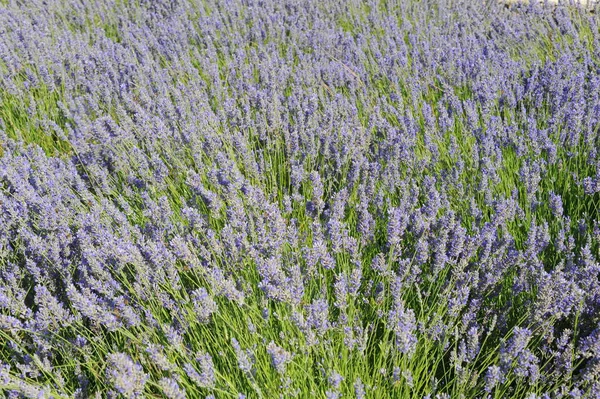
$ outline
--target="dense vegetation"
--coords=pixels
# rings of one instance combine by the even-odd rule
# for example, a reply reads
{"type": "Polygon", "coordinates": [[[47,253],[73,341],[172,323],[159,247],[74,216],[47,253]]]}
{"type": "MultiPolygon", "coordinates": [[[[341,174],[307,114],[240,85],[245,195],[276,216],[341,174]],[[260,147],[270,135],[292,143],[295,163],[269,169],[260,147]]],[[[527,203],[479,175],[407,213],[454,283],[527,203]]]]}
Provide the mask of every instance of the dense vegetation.
{"type": "Polygon", "coordinates": [[[482,0],[227,0],[0,0],[0,394],[10,398],[396,398],[600,398],[600,28],[598,15],[574,6],[510,6],[482,0]]]}

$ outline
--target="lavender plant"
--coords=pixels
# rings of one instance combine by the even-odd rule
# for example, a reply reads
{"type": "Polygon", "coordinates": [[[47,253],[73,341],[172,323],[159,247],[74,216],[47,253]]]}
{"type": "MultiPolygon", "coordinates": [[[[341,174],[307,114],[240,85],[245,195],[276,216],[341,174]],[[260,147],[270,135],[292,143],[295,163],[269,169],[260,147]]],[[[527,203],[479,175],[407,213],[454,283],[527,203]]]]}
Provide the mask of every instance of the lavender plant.
{"type": "Polygon", "coordinates": [[[9,398],[494,398],[600,398],[600,24],[596,13],[574,3],[513,5],[481,0],[337,1],[281,0],[106,0],[91,2],[72,0],[0,0],[0,393],[9,398]]]}

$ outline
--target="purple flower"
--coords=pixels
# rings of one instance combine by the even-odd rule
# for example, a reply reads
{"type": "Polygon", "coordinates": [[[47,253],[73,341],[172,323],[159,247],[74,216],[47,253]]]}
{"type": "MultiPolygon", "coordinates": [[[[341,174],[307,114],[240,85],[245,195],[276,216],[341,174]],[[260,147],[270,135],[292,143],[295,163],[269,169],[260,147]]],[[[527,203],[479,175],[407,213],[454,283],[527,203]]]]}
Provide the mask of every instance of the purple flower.
{"type": "Polygon", "coordinates": [[[339,390],[342,382],[344,379],[336,370],[332,371],[328,378],[329,383],[334,389],[339,390]]]}
{"type": "Polygon", "coordinates": [[[499,367],[494,365],[494,366],[489,366],[485,375],[485,391],[489,393],[499,384],[503,383],[504,379],[504,375],[499,367]]]}
{"type": "Polygon", "coordinates": [[[276,370],[280,374],[285,374],[286,366],[291,360],[292,358],[291,354],[271,341],[267,346],[267,352],[271,358],[271,361],[276,370]]]}
{"type": "Polygon", "coordinates": [[[329,319],[329,307],[327,301],[323,299],[317,299],[312,302],[312,304],[306,306],[305,308],[308,315],[307,316],[306,322],[309,328],[315,329],[320,336],[324,335],[331,326],[329,319]]]}
{"type": "Polygon", "coordinates": [[[164,349],[161,345],[151,344],[146,348],[146,352],[148,355],[152,363],[162,370],[164,371],[168,371],[172,370],[174,366],[168,359],[164,354],[164,349]]]}
{"type": "Polygon", "coordinates": [[[528,377],[531,382],[536,382],[539,378],[539,368],[538,364],[539,360],[527,347],[532,337],[532,332],[526,328],[514,327],[513,334],[506,344],[501,348],[500,355],[500,365],[503,372],[506,373],[511,370],[514,370],[515,374],[521,377],[528,377]]]}
{"type": "Polygon", "coordinates": [[[187,397],[186,393],[181,388],[176,380],[172,378],[161,378],[158,383],[161,388],[163,393],[167,398],[172,399],[186,399],[187,397]]]}
{"type": "Polygon", "coordinates": [[[358,376],[354,384],[355,395],[357,399],[365,399],[366,397],[365,389],[364,385],[359,377],[358,376]]]}
{"type": "Polygon", "coordinates": [[[211,296],[210,296],[205,288],[201,287],[191,293],[192,301],[194,307],[195,313],[200,323],[208,323],[212,314],[217,312],[218,308],[216,303],[211,296]]]}
{"type": "Polygon", "coordinates": [[[188,363],[184,364],[183,368],[187,375],[194,383],[200,387],[205,388],[209,388],[214,387],[216,380],[215,371],[213,362],[212,358],[209,354],[205,354],[199,353],[196,357],[197,365],[200,369],[200,372],[196,371],[196,368],[192,364],[188,363]]]}
{"type": "Polygon", "coordinates": [[[582,182],[585,194],[591,195],[599,191],[598,187],[599,187],[597,180],[593,179],[590,177],[585,177],[582,182]]]}
{"type": "Polygon", "coordinates": [[[130,357],[124,353],[115,353],[108,355],[107,360],[106,376],[108,384],[115,389],[119,393],[124,396],[133,398],[142,396],[146,382],[148,379],[148,375],[144,373],[142,366],[132,361],[130,357]]]}
{"type": "Polygon", "coordinates": [[[552,192],[551,192],[549,196],[549,205],[552,212],[555,217],[560,218],[563,216],[563,203],[561,197],[552,192]]]}
{"type": "Polygon", "coordinates": [[[237,359],[238,365],[240,370],[247,374],[253,374],[254,368],[254,355],[250,349],[242,349],[238,341],[234,338],[232,338],[231,341],[237,359]]]}
{"type": "Polygon", "coordinates": [[[388,323],[391,330],[395,333],[397,349],[401,353],[411,355],[414,353],[417,343],[417,338],[415,334],[416,330],[416,321],[414,313],[411,309],[405,309],[404,304],[398,300],[393,309],[391,309],[388,315],[388,323]]]}

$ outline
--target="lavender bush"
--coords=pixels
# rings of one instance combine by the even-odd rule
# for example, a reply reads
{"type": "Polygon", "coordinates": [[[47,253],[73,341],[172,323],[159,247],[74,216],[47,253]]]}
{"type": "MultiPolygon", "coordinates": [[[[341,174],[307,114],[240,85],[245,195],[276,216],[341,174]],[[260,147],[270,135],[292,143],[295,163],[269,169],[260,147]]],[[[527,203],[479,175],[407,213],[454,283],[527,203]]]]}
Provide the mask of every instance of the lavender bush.
{"type": "Polygon", "coordinates": [[[600,25],[597,14],[576,5],[508,6],[485,0],[412,0],[408,1],[206,0],[0,0],[0,393],[8,398],[490,398],[600,398],[600,25]]]}

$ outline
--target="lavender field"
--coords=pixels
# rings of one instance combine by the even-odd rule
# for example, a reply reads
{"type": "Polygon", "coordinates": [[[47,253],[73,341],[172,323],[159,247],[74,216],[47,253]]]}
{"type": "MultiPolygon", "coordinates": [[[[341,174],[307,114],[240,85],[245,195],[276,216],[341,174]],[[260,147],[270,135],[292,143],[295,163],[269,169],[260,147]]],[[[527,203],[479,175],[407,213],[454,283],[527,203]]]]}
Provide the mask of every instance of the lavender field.
{"type": "Polygon", "coordinates": [[[510,6],[487,0],[0,0],[0,396],[8,398],[262,398],[577,399],[600,398],[600,8],[590,11],[575,4],[510,6]]]}

